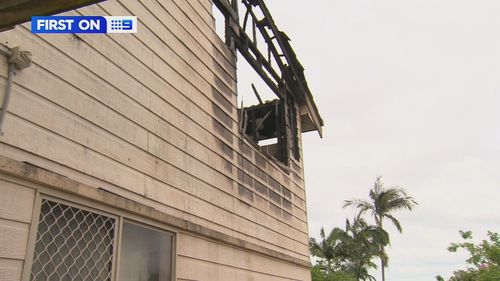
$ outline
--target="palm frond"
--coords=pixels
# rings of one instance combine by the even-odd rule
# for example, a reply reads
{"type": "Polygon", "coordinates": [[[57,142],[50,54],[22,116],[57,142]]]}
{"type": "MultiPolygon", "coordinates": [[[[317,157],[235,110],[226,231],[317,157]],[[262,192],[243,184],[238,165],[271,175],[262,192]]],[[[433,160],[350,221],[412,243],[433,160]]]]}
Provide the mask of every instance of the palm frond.
{"type": "Polygon", "coordinates": [[[394,216],[390,215],[388,215],[384,216],[389,219],[400,233],[402,233],[402,227],[399,221],[400,220],[397,220],[394,216]]]}
{"type": "Polygon", "coordinates": [[[397,196],[392,196],[391,200],[389,200],[385,206],[386,213],[389,213],[395,211],[404,210],[408,210],[410,211],[418,204],[412,197],[408,196],[395,195],[397,196]]]}
{"type": "Polygon", "coordinates": [[[364,200],[357,199],[354,199],[350,200],[345,200],[344,203],[343,208],[349,207],[353,207],[360,210],[361,213],[363,213],[369,210],[373,210],[373,208],[372,206],[368,201],[364,200]]]}
{"type": "Polygon", "coordinates": [[[321,227],[320,232],[320,236],[324,241],[325,237],[325,232],[324,227],[321,227]]]}

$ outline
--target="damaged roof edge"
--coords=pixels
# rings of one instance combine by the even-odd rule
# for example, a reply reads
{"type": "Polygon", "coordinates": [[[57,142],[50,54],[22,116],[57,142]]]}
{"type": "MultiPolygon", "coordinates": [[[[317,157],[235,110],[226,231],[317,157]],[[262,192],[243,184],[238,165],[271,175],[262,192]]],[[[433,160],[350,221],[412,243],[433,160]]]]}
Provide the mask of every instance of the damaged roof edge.
{"type": "Polygon", "coordinates": [[[241,0],[245,8],[243,23],[239,22],[237,0],[212,0],[226,18],[226,44],[234,51],[238,50],[257,73],[276,95],[281,98],[290,93],[302,107],[301,116],[303,128],[302,132],[317,130],[321,138],[323,121],[307,84],[304,73],[304,69],[300,63],[290,43],[290,39],[283,31],[279,30],[263,0],[241,0]],[[257,32],[264,40],[268,49],[263,52],[257,47],[256,36],[257,32]],[[249,36],[246,29],[249,25],[252,29],[249,36]],[[257,17],[256,9],[260,9],[261,13],[257,17]],[[250,18],[253,24],[247,24],[250,18]]]}
{"type": "MultiPolygon", "coordinates": [[[[311,121],[314,125],[314,129],[317,130],[320,137],[323,138],[323,134],[322,127],[324,124],[323,120],[315,103],[312,95],[308,89],[306,98],[305,98],[308,110],[308,112],[310,115],[311,121]]],[[[304,130],[304,129],[301,131],[306,132],[313,131],[311,130],[304,130]]]]}
{"type": "Polygon", "coordinates": [[[311,120],[319,134],[321,138],[323,137],[322,128],[324,124],[314,100],[313,96],[308,86],[304,73],[304,69],[298,59],[289,41],[291,41],[286,34],[278,29],[268,9],[263,0],[253,0],[260,4],[264,14],[269,22],[269,26],[278,37],[278,42],[282,50],[284,55],[289,63],[289,66],[293,72],[296,80],[303,95],[311,120]]]}
{"type": "MultiPolygon", "coordinates": [[[[105,0],[46,0],[42,1],[36,0],[0,0],[0,31],[7,30],[18,24],[28,21],[35,15],[39,16],[55,14],[75,9],[104,1],[105,0]]],[[[308,113],[305,117],[310,120],[304,120],[304,125],[303,132],[317,130],[321,138],[322,136],[322,127],[324,124],[305,79],[303,69],[297,59],[293,50],[289,44],[288,38],[285,34],[278,30],[263,0],[247,0],[252,5],[259,6],[264,13],[270,29],[276,34],[277,42],[284,55],[293,75],[293,79],[297,82],[299,90],[308,113]]],[[[234,21],[238,14],[233,8],[236,6],[236,0],[231,3],[227,0],[213,0],[220,10],[224,12],[226,16],[231,17],[234,21]]]]}

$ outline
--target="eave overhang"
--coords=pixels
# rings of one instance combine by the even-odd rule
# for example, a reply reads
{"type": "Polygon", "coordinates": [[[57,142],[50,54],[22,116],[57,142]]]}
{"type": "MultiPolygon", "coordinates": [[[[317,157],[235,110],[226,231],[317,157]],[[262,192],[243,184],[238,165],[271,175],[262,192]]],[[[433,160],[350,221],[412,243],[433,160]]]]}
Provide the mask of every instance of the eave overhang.
{"type": "Polygon", "coordinates": [[[43,16],[55,14],[79,8],[85,6],[103,1],[104,0],[0,0],[0,31],[13,28],[15,25],[30,21],[31,16],[43,16]]]}

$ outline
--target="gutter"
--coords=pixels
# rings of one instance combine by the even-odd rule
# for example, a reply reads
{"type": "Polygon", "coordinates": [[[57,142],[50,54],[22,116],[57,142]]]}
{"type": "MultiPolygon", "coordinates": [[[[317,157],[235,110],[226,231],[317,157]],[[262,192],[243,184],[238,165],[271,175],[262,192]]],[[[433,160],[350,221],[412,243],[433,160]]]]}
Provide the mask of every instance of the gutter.
{"type": "Polygon", "coordinates": [[[27,51],[23,51],[18,47],[10,48],[0,43],[0,54],[6,56],[8,60],[8,68],[7,83],[6,92],[0,113],[0,135],[4,135],[3,129],[2,129],[10,99],[12,90],[13,81],[16,69],[21,70],[30,66],[31,64],[31,53],[27,51]]]}

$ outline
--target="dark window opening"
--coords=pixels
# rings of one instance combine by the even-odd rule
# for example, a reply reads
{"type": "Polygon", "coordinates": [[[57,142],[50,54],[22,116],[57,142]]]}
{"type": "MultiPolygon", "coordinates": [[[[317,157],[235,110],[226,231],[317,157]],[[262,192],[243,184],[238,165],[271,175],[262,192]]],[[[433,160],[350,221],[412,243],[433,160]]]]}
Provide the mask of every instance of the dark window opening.
{"type": "Polygon", "coordinates": [[[293,101],[288,102],[282,99],[275,99],[273,100],[240,109],[241,120],[240,125],[241,132],[249,139],[259,146],[261,150],[286,165],[289,165],[290,155],[299,161],[298,139],[296,110],[293,101]]]}

